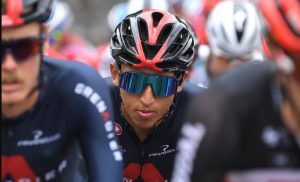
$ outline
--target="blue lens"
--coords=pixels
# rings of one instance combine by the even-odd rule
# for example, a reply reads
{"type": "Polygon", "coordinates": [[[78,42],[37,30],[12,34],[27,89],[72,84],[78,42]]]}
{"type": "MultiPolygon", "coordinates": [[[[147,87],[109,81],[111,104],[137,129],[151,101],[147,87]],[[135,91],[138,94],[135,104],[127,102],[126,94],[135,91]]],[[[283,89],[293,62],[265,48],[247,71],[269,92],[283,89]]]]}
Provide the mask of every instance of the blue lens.
{"type": "Polygon", "coordinates": [[[164,97],[169,96],[175,94],[175,93],[177,89],[178,81],[175,77],[162,75],[152,74],[148,74],[133,72],[125,72],[121,74],[120,79],[120,87],[130,93],[140,95],[143,91],[147,85],[151,85],[151,87],[155,95],[164,97]]]}

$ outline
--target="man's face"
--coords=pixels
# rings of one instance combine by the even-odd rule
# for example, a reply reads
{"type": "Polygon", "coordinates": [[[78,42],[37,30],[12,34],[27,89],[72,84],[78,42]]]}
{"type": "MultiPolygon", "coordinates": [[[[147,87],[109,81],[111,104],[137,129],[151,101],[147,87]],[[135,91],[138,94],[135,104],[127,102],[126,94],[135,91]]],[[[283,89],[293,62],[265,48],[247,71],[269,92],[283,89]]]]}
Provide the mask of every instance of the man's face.
{"type": "Polygon", "coordinates": [[[230,62],[229,60],[218,56],[212,55],[209,59],[207,63],[207,68],[206,66],[207,72],[208,74],[211,79],[214,79],[218,77],[225,72],[230,68],[230,62]]]}
{"type": "MultiPolygon", "coordinates": [[[[158,124],[163,116],[165,115],[172,103],[174,98],[174,95],[163,97],[156,96],[153,92],[150,85],[147,85],[143,91],[140,95],[130,93],[125,90],[121,88],[120,91],[121,97],[123,104],[123,113],[126,119],[132,127],[136,130],[143,131],[147,132],[158,124]]],[[[124,64],[122,64],[121,72],[135,72],[151,74],[157,74],[170,76],[174,77],[174,73],[170,72],[158,73],[150,69],[146,68],[134,68],[124,64]]],[[[116,72],[112,71],[113,80],[115,85],[119,87],[119,76],[116,72]]],[[[182,87],[178,85],[177,92],[181,91],[182,87]]],[[[113,65],[113,69],[117,70],[116,65],[113,65]]]]}
{"type": "MultiPolygon", "coordinates": [[[[32,89],[37,83],[37,79],[39,72],[40,58],[39,51],[35,51],[36,53],[28,57],[24,57],[23,59],[17,58],[13,55],[14,49],[17,50],[16,47],[20,46],[19,50],[31,45],[29,43],[25,45],[24,40],[23,43],[18,43],[18,40],[23,40],[27,38],[38,38],[40,34],[40,25],[37,23],[32,23],[16,28],[10,29],[2,28],[2,45],[5,41],[8,42],[13,42],[13,44],[7,43],[11,45],[9,51],[4,52],[4,47],[2,47],[2,65],[1,69],[2,83],[2,105],[13,104],[23,101],[27,96],[32,89]],[[16,58],[22,61],[17,62],[16,58]]],[[[22,57],[22,52],[23,51],[19,51],[18,55],[22,57]]]]}
{"type": "Polygon", "coordinates": [[[228,58],[217,56],[212,54],[207,63],[207,67],[206,67],[208,75],[212,79],[218,78],[218,77],[229,70],[229,69],[237,67],[250,61],[239,59],[232,59],[232,60],[228,58]]]}

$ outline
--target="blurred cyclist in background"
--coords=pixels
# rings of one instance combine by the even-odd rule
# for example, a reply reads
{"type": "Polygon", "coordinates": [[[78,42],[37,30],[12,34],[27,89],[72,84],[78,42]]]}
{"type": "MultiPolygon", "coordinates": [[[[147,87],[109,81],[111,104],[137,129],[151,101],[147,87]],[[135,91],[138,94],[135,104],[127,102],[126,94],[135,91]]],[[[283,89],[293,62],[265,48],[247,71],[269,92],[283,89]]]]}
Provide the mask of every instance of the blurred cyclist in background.
{"type": "Polygon", "coordinates": [[[219,2],[213,10],[209,14],[206,26],[206,32],[210,48],[210,55],[206,64],[206,70],[210,79],[216,78],[233,66],[254,60],[262,60],[262,54],[260,53],[262,38],[262,28],[258,13],[254,5],[247,1],[225,1],[219,2]]]}
{"type": "Polygon", "coordinates": [[[2,29],[1,52],[2,58],[1,75],[2,79],[1,84],[2,113],[1,118],[1,160],[2,164],[1,181],[84,181],[79,173],[81,165],[79,156],[81,152],[85,160],[89,181],[121,181],[122,157],[114,133],[111,111],[111,101],[105,81],[100,77],[96,71],[81,63],[68,63],[61,60],[55,60],[43,55],[44,45],[46,38],[46,27],[44,23],[49,17],[53,8],[53,0],[2,0],[2,29]]]}
{"type": "Polygon", "coordinates": [[[206,72],[206,66],[210,53],[210,49],[208,45],[207,37],[205,29],[206,25],[206,22],[208,15],[213,8],[221,0],[194,0],[190,1],[186,0],[181,1],[177,0],[168,0],[170,8],[169,7],[170,11],[187,19],[190,23],[193,28],[196,37],[197,37],[199,44],[197,53],[198,53],[195,59],[193,70],[190,75],[189,81],[196,84],[200,85],[204,87],[207,87],[209,80],[208,76],[206,72]]]}
{"type": "Polygon", "coordinates": [[[46,50],[46,55],[57,58],[59,54],[69,61],[79,61],[91,66],[96,69],[98,69],[100,60],[99,54],[97,50],[93,44],[80,35],[70,31],[70,29],[73,23],[74,17],[73,13],[69,5],[66,2],[56,1],[54,3],[54,9],[49,19],[46,23],[49,27],[49,42],[50,44],[49,49],[46,50]],[[58,54],[54,53],[57,52],[58,54]]]}
{"type": "Polygon", "coordinates": [[[176,160],[173,181],[201,181],[206,182],[233,181],[265,182],[274,181],[299,181],[300,177],[300,71],[300,2],[296,0],[258,0],[257,4],[265,20],[267,29],[266,42],[269,48],[272,61],[261,63],[243,65],[221,76],[219,80],[215,81],[206,92],[198,96],[193,104],[189,106],[186,121],[182,130],[182,137],[178,143],[179,151],[176,160]]]}
{"type": "Polygon", "coordinates": [[[111,66],[112,82],[111,92],[114,103],[116,118],[116,133],[119,138],[125,162],[124,171],[124,181],[169,181],[171,176],[176,149],[176,144],[182,123],[182,118],[186,111],[186,107],[196,93],[202,90],[201,88],[190,84],[184,83],[188,76],[188,72],[194,59],[194,43],[193,36],[189,27],[184,21],[173,15],[167,12],[160,10],[145,9],[129,15],[117,26],[111,40],[111,51],[115,61],[111,66]]]}

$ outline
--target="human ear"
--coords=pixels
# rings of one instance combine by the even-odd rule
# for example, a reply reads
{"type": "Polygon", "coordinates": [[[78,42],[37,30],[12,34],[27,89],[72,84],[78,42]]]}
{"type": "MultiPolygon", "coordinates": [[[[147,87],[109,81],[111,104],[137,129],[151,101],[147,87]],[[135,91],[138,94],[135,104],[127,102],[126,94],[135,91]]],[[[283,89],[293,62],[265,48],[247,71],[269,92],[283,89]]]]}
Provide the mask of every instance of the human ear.
{"type": "Polygon", "coordinates": [[[118,87],[119,85],[119,71],[116,64],[115,63],[111,63],[110,65],[110,69],[112,77],[113,84],[118,87]]]}
{"type": "Polygon", "coordinates": [[[185,82],[185,81],[189,79],[191,72],[190,71],[186,71],[183,76],[181,84],[177,86],[177,92],[181,92],[183,87],[183,85],[185,82]]]}
{"type": "Polygon", "coordinates": [[[48,52],[46,51],[50,48],[50,44],[49,40],[50,42],[49,38],[50,34],[49,30],[50,26],[51,25],[43,24],[41,28],[41,31],[45,33],[45,37],[46,36],[44,41],[43,44],[43,52],[48,52]]]}

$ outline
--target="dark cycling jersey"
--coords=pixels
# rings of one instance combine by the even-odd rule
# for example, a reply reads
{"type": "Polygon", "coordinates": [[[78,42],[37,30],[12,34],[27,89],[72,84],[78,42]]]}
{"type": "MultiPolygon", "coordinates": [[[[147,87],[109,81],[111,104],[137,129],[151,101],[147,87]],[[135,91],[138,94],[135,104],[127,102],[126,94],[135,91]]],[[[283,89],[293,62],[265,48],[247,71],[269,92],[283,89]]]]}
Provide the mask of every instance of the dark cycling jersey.
{"type": "Polygon", "coordinates": [[[178,145],[180,151],[176,158],[174,173],[172,178],[174,182],[185,181],[218,182],[223,180],[226,172],[226,179],[231,182],[240,181],[262,182],[279,181],[290,182],[300,181],[300,150],[294,137],[289,132],[282,121],[279,111],[280,105],[282,101],[282,91],[274,79],[277,72],[274,65],[270,63],[249,63],[249,64],[224,75],[218,80],[204,93],[197,96],[193,104],[189,106],[186,122],[183,127],[182,132],[182,138],[179,140],[178,145]]]}
{"type": "Polygon", "coordinates": [[[150,182],[161,182],[170,181],[175,155],[177,151],[176,147],[176,143],[180,133],[180,127],[182,126],[183,114],[186,113],[186,107],[196,93],[204,89],[190,83],[186,83],[183,87],[183,90],[175,96],[174,111],[162,122],[158,126],[154,128],[150,135],[148,135],[144,142],[140,141],[132,128],[122,116],[120,109],[120,90],[111,84],[111,91],[114,105],[115,117],[116,121],[115,126],[119,141],[122,149],[124,160],[124,182],[137,182],[141,181],[150,182]]]}
{"type": "Polygon", "coordinates": [[[122,179],[122,155],[115,137],[113,127],[113,117],[111,114],[111,102],[109,93],[104,80],[98,74],[95,70],[81,63],[68,62],[46,58],[42,63],[45,82],[45,86],[40,89],[39,99],[32,109],[26,112],[17,118],[11,119],[6,119],[2,118],[1,156],[2,164],[1,181],[29,182],[30,181],[65,181],[67,182],[80,181],[78,174],[80,170],[80,148],[85,161],[90,181],[119,181],[122,179]]]}

